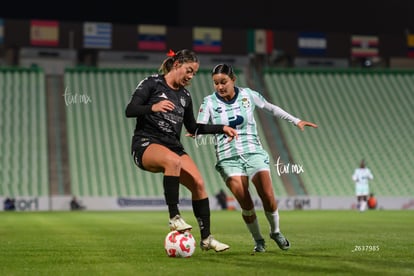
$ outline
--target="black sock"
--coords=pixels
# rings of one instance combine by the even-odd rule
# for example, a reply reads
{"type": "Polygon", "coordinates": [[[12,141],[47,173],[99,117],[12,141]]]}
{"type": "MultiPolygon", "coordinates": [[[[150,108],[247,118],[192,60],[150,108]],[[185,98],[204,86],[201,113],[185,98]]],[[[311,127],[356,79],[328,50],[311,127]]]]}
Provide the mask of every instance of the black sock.
{"type": "Polygon", "coordinates": [[[200,200],[194,200],[192,201],[193,211],[199,225],[201,237],[201,239],[203,239],[207,238],[210,234],[210,213],[209,200],[210,199],[207,198],[200,200]]]}
{"type": "Polygon", "coordinates": [[[164,194],[166,203],[168,206],[169,214],[170,218],[172,218],[180,214],[178,207],[179,199],[179,177],[177,176],[168,176],[164,175],[163,182],[164,190],[164,194]]]}

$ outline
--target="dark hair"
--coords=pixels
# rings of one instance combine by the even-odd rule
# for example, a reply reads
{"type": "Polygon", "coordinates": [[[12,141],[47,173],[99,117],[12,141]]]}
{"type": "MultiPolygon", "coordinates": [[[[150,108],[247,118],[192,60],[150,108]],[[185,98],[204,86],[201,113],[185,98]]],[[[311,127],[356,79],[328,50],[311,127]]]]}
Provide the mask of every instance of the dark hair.
{"type": "Polygon", "coordinates": [[[199,59],[193,51],[187,49],[183,49],[175,53],[174,52],[170,50],[168,54],[168,56],[163,62],[159,69],[159,71],[165,74],[171,71],[172,68],[175,61],[177,61],[181,64],[189,62],[194,62],[199,63],[199,59]]]}
{"type": "Polygon", "coordinates": [[[235,75],[232,66],[225,64],[219,64],[215,66],[212,71],[212,76],[218,74],[224,74],[228,75],[231,79],[234,79],[235,75]]]}

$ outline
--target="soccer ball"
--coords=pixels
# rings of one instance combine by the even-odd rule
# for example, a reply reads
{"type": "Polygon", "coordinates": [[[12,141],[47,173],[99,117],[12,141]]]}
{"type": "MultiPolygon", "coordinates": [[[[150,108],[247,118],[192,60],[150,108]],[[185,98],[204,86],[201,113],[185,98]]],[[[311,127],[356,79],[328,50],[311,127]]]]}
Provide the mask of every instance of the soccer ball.
{"type": "Polygon", "coordinates": [[[172,231],[167,234],[164,243],[164,247],[166,252],[169,257],[177,257],[188,258],[192,256],[194,252],[196,247],[196,243],[195,239],[192,234],[188,231],[182,232],[176,231],[172,231]]]}

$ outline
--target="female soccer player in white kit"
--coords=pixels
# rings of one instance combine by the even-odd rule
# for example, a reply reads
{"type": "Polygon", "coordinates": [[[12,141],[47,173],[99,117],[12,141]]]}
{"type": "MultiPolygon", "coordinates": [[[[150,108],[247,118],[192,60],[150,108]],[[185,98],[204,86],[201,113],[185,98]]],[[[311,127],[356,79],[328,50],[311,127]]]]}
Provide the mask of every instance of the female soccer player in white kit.
{"type": "Polygon", "coordinates": [[[270,226],[270,236],[282,250],[290,249],[290,243],[280,231],[278,207],[274,192],[270,173],[268,153],[263,148],[258,133],[254,116],[254,111],[256,107],[266,110],[275,116],[291,122],[303,130],[305,126],[317,127],[317,125],[294,117],[279,107],[270,103],[259,93],[249,88],[235,87],[236,78],[231,66],[224,64],[220,64],[214,67],[212,74],[215,92],[204,99],[199,111],[197,122],[201,124],[223,124],[228,125],[236,129],[238,133],[238,139],[234,139],[231,143],[226,143],[226,135],[216,135],[216,150],[217,160],[216,169],[221,175],[226,184],[237,200],[242,210],[242,217],[255,242],[254,252],[265,252],[265,240],[261,234],[255,211],[254,203],[248,189],[250,179],[253,183],[262,201],[265,214],[270,226]]]}
{"type": "Polygon", "coordinates": [[[370,193],[369,190],[369,180],[373,180],[373,175],[369,168],[365,167],[365,162],[366,161],[362,160],[359,168],[355,169],[354,174],[353,172],[352,178],[355,183],[355,192],[357,197],[358,203],[358,209],[362,212],[366,210],[368,197],[370,193]]]}

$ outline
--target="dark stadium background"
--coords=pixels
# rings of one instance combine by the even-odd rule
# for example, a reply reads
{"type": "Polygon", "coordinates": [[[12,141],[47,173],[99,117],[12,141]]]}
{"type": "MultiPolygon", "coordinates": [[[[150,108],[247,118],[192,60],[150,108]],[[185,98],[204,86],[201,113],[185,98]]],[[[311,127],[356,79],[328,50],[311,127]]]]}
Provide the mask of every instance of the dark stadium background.
{"type": "MultiPolygon", "coordinates": [[[[407,34],[414,34],[414,0],[377,1],[281,1],[259,0],[253,2],[233,1],[141,1],[85,2],[77,1],[55,1],[9,2],[0,11],[3,27],[4,42],[0,47],[0,66],[0,96],[4,96],[0,108],[5,127],[0,136],[0,151],[4,157],[1,161],[11,165],[1,187],[6,187],[0,196],[16,196],[21,210],[67,210],[71,194],[76,195],[92,210],[106,207],[107,202],[93,205],[96,198],[110,195],[110,203],[117,202],[118,196],[159,196],[158,191],[142,192],[140,183],[159,181],[137,173],[129,159],[130,126],[124,130],[112,131],[108,134],[98,127],[121,115],[119,123],[111,126],[125,127],[124,108],[137,81],[147,75],[144,68],[157,67],[166,53],[137,50],[137,24],[158,24],[167,26],[166,48],[175,50],[192,47],[194,27],[219,27],[222,31],[222,46],[220,54],[202,53],[201,71],[197,79],[199,95],[211,93],[209,69],[219,62],[230,62],[243,72],[238,75],[256,89],[265,91],[265,78],[275,83],[290,83],[298,92],[311,91],[304,96],[296,96],[292,91],[275,100],[294,114],[300,114],[319,124],[315,118],[341,119],[345,127],[340,128],[336,121],[322,122],[318,132],[307,131],[305,135],[315,135],[315,142],[308,138],[300,149],[317,149],[317,158],[323,156],[326,163],[313,159],[288,162],[294,164],[306,164],[306,171],[316,178],[309,180],[312,198],[285,198],[285,208],[296,208],[296,199],[301,202],[300,206],[316,208],[310,202],[320,202],[319,196],[344,196],[345,208],[352,208],[354,200],[349,174],[362,156],[367,157],[375,170],[378,186],[376,194],[384,208],[406,209],[414,207],[413,193],[409,165],[414,163],[408,152],[414,152],[413,144],[409,142],[414,133],[409,120],[411,116],[414,59],[409,57],[407,34]],[[20,119],[32,118],[32,114],[47,115],[48,121],[38,118],[40,138],[37,131],[32,134],[44,148],[43,156],[48,156],[48,163],[32,162],[36,169],[17,170],[21,154],[14,154],[27,147],[38,153],[28,139],[16,132],[15,125],[21,125],[20,119]],[[83,46],[84,25],[86,21],[111,22],[113,35],[110,49],[97,49],[83,46]],[[54,48],[34,47],[31,38],[31,23],[32,19],[59,20],[59,39],[54,48]],[[326,54],[322,57],[302,54],[298,46],[299,32],[326,32],[326,54]],[[356,34],[378,36],[378,57],[372,60],[351,56],[351,36],[356,34]],[[274,31],[272,54],[253,53],[248,44],[250,29],[264,29],[274,31]],[[108,162],[109,168],[100,167],[96,170],[94,160],[112,160],[113,156],[100,158],[102,151],[84,151],[79,145],[102,145],[116,148],[115,153],[125,147],[128,154],[119,158],[125,165],[115,169],[111,166],[122,162],[108,162]],[[67,105],[63,96],[68,86],[75,95],[90,96],[95,105],[67,105]],[[105,141],[86,140],[82,132],[91,128],[105,141]],[[29,97],[20,87],[23,83],[38,93],[39,98],[29,97]],[[121,101],[113,112],[105,112],[95,106],[111,106],[115,99],[121,101]],[[26,72],[43,77],[39,86],[26,77],[26,72]],[[11,103],[11,99],[38,99],[40,104],[29,106],[26,100],[11,103]],[[32,172],[47,181],[39,180],[34,183],[26,181],[32,172]],[[310,95],[309,103],[299,107],[298,100],[310,95]],[[344,137],[353,136],[344,146],[336,144],[344,137]],[[355,95],[359,98],[352,103],[346,102],[348,95],[355,95]],[[114,75],[111,85],[100,86],[109,79],[107,74],[114,75]],[[339,107],[331,112],[336,116],[326,116],[330,107],[339,107]],[[125,74],[133,74],[128,85],[125,81],[125,74]],[[355,118],[351,117],[365,112],[371,115],[355,118]],[[336,70],[334,75],[325,70],[325,66],[336,70]],[[329,179],[341,184],[338,191],[329,179]],[[112,140],[105,138],[115,133],[120,134],[112,140]],[[333,176],[324,178],[328,183],[319,180],[320,175],[333,176]],[[100,121],[95,119],[110,115],[109,119],[100,121]],[[387,69],[412,69],[392,72],[387,69]],[[359,141],[360,133],[369,133],[359,141]],[[338,111],[340,107],[348,107],[345,112],[338,111]],[[374,124],[379,118],[382,128],[374,124]],[[327,137],[329,142],[322,143],[322,137],[327,137]],[[80,135],[69,139],[69,134],[80,135]],[[284,99],[293,105],[281,103],[284,99]],[[361,127],[364,122],[370,130],[361,127]],[[69,166],[69,156],[74,160],[69,166]],[[324,171],[329,166],[330,175],[324,171]],[[355,103],[362,103],[359,110],[355,103]],[[19,113],[12,117],[11,111],[19,113]],[[371,146],[367,151],[364,144],[371,146]],[[111,180],[117,174],[117,181],[111,180]]],[[[276,136],[283,131],[275,121],[264,121],[267,137],[275,160],[280,156],[276,136]]],[[[277,188],[290,183],[301,184],[301,179],[278,179],[277,188]]],[[[214,179],[217,175],[208,164],[205,174],[212,178],[208,183],[222,183],[214,179]]],[[[300,191],[291,192],[287,188],[276,192],[282,196],[307,194],[300,191]]],[[[210,184],[211,194],[219,187],[210,184]]],[[[316,155],[300,152],[299,157],[316,155]]],[[[285,139],[296,142],[294,148],[299,148],[297,139],[285,139]]],[[[286,136],[292,129],[283,129],[286,136]]],[[[124,208],[118,204],[115,208],[124,208]]]]}
{"type": "Polygon", "coordinates": [[[370,33],[378,32],[393,34],[400,34],[410,30],[414,32],[414,1],[408,0],[374,0],[363,1],[359,0],[335,1],[316,0],[312,1],[280,1],[258,0],[250,2],[240,1],[192,1],[188,0],[172,1],[66,1],[48,1],[8,1],[6,8],[0,9],[0,17],[16,19],[52,19],[72,21],[78,21],[91,20],[130,24],[164,24],[170,26],[190,27],[195,25],[228,28],[270,28],[278,30],[295,31],[349,32],[370,33]]]}

